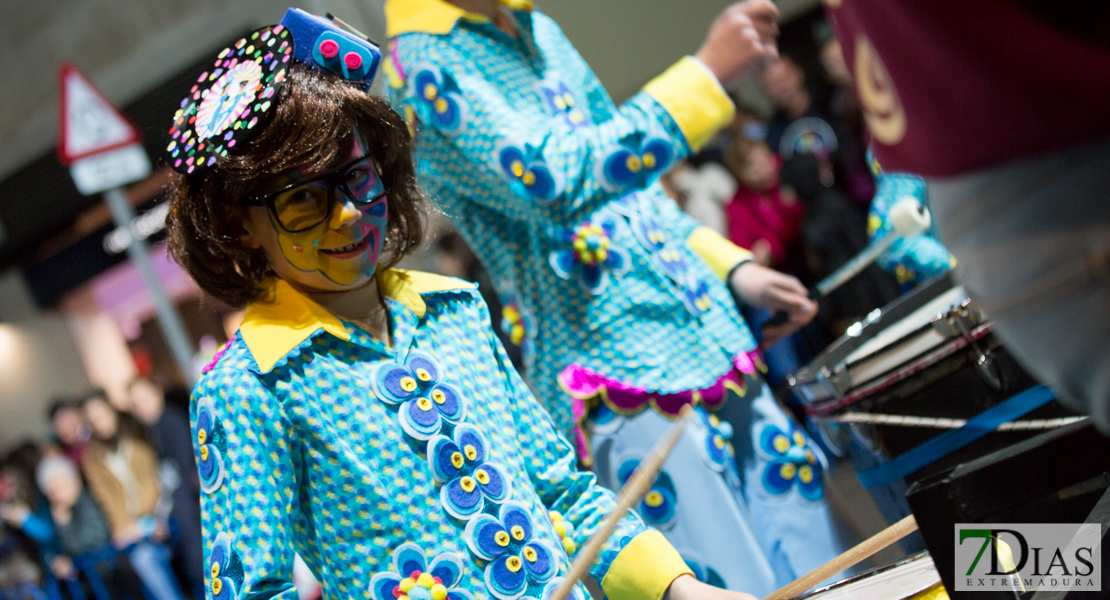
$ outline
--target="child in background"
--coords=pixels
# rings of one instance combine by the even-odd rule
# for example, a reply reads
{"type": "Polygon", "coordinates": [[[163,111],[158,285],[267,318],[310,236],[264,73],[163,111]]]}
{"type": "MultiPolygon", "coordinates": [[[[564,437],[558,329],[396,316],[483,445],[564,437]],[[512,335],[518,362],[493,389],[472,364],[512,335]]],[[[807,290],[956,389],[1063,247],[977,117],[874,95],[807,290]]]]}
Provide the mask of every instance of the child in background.
{"type": "Polygon", "coordinates": [[[765,143],[739,138],[725,153],[725,163],[739,184],[735,197],[725,206],[728,222],[729,239],[738,246],[750,249],[760,263],[766,266],[781,265],[786,261],[792,247],[798,238],[804,210],[794,192],[780,188],[779,177],[780,161],[765,143]]]}

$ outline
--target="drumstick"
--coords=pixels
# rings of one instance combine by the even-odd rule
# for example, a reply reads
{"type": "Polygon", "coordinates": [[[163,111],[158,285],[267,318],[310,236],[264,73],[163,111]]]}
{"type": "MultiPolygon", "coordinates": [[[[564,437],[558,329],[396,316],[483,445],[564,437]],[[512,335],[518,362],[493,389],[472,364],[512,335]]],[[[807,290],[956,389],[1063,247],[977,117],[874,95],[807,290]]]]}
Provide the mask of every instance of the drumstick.
{"type": "MultiPolygon", "coordinates": [[[[875,241],[839,268],[816,284],[807,297],[817,302],[864,270],[899,239],[919,235],[927,231],[931,224],[930,212],[915,197],[907,196],[895,203],[888,214],[893,228],[883,237],[875,241]]],[[[789,314],[785,311],[779,311],[763,324],[764,329],[784,325],[789,319],[789,314]]]]}
{"type": "Polygon", "coordinates": [[[544,600],[565,600],[570,594],[574,585],[588,574],[590,569],[600,555],[604,544],[613,533],[618,523],[633,506],[637,504],[650,489],[661,469],[665,460],[681,436],[693,410],[691,405],[686,405],[680,410],[678,419],[655,445],[633,473],[618,494],[616,507],[610,512],[601,528],[594,533],[579,552],[568,573],[553,594],[544,600]]]}
{"type": "Polygon", "coordinates": [[[805,592],[829,578],[866,559],[918,529],[917,521],[910,515],[798,579],[767,596],[762,600],[788,600],[805,592]]]}

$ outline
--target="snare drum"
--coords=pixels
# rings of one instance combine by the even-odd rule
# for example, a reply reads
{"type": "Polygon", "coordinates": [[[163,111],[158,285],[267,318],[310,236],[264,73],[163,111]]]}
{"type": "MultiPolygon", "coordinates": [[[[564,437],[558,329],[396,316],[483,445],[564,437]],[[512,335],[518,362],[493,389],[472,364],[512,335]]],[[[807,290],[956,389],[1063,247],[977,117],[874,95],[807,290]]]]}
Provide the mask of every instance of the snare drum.
{"type": "Polygon", "coordinates": [[[799,596],[796,600],[945,600],[949,597],[943,586],[939,575],[928,552],[922,552],[917,554],[873,570],[799,596]]]}
{"type": "MultiPolygon", "coordinates": [[[[911,449],[966,420],[1036,384],[994,336],[992,324],[947,273],[922,285],[882,309],[875,310],[788,381],[810,418],[816,434],[836,455],[850,454],[859,469],[871,467],[911,449]]],[[[996,431],[909,475],[899,486],[915,481],[1037,434],[1032,431],[996,431]]],[[[1054,401],[1028,415],[1030,420],[1073,415],[1054,401]]],[[[909,513],[901,493],[891,493],[899,507],[891,512],[879,502],[888,518],[899,518],[909,513]]]]}

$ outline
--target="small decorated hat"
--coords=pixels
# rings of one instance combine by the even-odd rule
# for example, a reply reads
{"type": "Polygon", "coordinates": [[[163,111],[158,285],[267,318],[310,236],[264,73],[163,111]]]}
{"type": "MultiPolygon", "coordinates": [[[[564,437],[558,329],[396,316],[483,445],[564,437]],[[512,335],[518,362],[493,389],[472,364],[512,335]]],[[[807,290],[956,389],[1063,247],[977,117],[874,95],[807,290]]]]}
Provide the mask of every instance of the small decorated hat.
{"type": "Polygon", "coordinates": [[[190,174],[214,165],[218,156],[226,156],[232,149],[254,137],[267,123],[274,111],[281,88],[294,61],[337,74],[365,90],[369,88],[380,62],[380,50],[373,42],[338,27],[331,21],[291,7],[280,24],[258,29],[220,52],[211,68],[200,74],[176,113],[169,133],[172,139],[167,147],[170,166],[180,173],[190,174]]]}

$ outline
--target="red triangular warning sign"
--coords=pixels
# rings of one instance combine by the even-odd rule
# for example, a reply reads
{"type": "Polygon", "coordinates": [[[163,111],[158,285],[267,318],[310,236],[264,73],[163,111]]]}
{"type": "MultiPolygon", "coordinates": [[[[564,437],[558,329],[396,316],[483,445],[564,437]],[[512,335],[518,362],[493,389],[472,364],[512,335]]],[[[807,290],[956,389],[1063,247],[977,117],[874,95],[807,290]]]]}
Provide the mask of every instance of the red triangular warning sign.
{"type": "Polygon", "coordinates": [[[124,115],[93,85],[91,81],[74,66],[68,63],[63,65],[60,74],[60,88],[61,102],[58,153],[60,161],[65,165],[82,158],[141,141],[141,134],[135,125],[124,115]]]}

